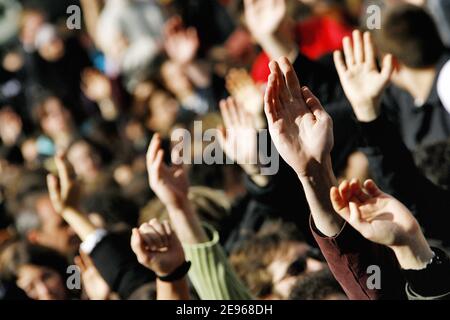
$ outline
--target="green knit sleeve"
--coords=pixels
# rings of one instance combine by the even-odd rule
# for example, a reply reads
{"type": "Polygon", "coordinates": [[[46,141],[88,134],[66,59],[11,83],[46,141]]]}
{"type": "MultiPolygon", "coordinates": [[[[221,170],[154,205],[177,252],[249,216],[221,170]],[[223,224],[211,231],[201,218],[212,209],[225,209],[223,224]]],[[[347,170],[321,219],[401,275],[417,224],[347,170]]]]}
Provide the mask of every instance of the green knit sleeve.
{"type": "Polygon", "coordinates": [[[240,280],[231,266],[225,253],[219,242],[219,236],[218,232],[206,224],[205,228],[211,236],[211,240],[205,243],[190,245],[183,244],[184,249],[187,260],[191,261],[192,266],[189,272],[189,277],[194,287],[202,300],[250,300],[252,297],[247,289],[240,280]]]}

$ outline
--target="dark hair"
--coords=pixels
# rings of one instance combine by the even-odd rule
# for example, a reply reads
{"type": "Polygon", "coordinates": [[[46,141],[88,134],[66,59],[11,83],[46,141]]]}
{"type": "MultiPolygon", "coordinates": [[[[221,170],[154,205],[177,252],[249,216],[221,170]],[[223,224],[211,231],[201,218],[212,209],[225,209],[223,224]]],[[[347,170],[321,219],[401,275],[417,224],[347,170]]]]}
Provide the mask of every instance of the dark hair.
{"type": "Polygon", "coordinates": [[[112,229],[120,223],[124,223],[130,227],[135,227],[137,224],[139,216],[139,208],[133,201],[126,198],[119,192],[115,190],[107,190],[103,191],[100,191],[87,196],[82,203],[83,211],[90,213],[99,213],[105,221],[107,229],[112,229]]]}
{"type": "Polygon", "coordinates": [[[17,273],[20,267],[27,264],[50,268],[58,273],[64,281],[68,274],[66,273],[68,265],[67,260],[55,250],[42,246],[33,244],[23,241],[17,241],[19,242],[14,242],[5,247],[0,257],[0,270],[3,276],[8,279],[15,280],[17,279],[17,273]]]}
{"type": "Polygon", "coordinates": [[[320,271],[305,275],[299,279],[293,288],[288,299],[293,300],[323,300],[333,294],[345,294],[339,284],[328,269],[325,269],[320,271]]]}
{"type": "Polygon", "coordinates": [[[417,148],[414,153],[415,162],[425,176],[434,183],[446,189],[450,189],[450,165],[442,165],[450,163],[450,139],[445,141],[417,148]]]}
{"type": "Polygon", "coordinates": [[[406,66],[413,68],[421,68],[431,66],[437,62],[445,49],[435,24],[432,18],[426,11],[419,7],[407,4],[403,4],[390,7],[385,11],[382,18],[383,23],[382,28],[374,32],[374,39],[377,45],[378,49],[385,53],[390,53],[406,66]]]}
{"type": "Polygon", "coordinates": [[[266,222],[258,232],[237,246],[235,248],[230,256],[230,261],[239,276],[254,295],[260,298],[273,293],[272,276],[268,270],[268,267],[276,256],[287,251],[291,242],[303,242],[303,237],[294,224],[290,223],[285,223],[280,220],[266,222]]]}

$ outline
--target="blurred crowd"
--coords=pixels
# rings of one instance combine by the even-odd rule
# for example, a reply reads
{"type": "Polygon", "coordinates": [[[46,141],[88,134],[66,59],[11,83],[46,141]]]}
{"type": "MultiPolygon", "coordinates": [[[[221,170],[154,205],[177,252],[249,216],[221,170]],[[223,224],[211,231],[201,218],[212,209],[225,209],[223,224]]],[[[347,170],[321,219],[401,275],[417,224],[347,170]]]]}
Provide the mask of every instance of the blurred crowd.
{"type": "Polygon", "coordinates": [[[311,300],[449,298],[450,198],[450,1],[441,0],[8,0],[0,0],[0,299],[26,300],[193,299],[278,299],[311,300]],[[280,156],[276,174],[262,175],[257,139],[265,129],[269,154],[280,156]],[[230,161],[223,163],[197,161],[212,142],[230,161]],[[174,133],[181,128],[193,138],[181,164],[174,133]],[[368,267],[375,265],[381,270],[381,284],[372,279],[368,267]],[[380,23],[380,27],[370,31],[368,20],[380,23]],[[69,22],[80,20],[80,29],[69,22]]]}

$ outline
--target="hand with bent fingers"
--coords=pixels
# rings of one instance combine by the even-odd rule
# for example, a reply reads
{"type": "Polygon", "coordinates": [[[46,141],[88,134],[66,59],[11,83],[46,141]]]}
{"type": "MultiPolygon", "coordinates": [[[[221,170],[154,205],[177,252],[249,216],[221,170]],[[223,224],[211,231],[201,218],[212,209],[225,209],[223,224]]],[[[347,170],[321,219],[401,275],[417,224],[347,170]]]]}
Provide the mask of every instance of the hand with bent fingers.
{"type": "Polygon", "coordinates": [[[334,208],[338,214],[366,238],[371,241],[388,246],[401,246],[411,243],[412,238],[417,237],[417,233],[420,232],[420,226],[410,211],[399,201],[393,197],[381,191],[372,180],[367,180],[362,187],[356,179],[350,182],[344,181],[340,184],[339,188],[333,187],[330,192],[330,196],[334,208]]]}
{"type": "Polygon", "coordinates": [[[222,148],[229,158],[236,162],[244,168],[244,170],[250,166],[256,166],[258,162],[258,146],[257,131],[254,126],[252,117],[242,106],[237,104],[233,98],[229,98],[220,102],[220,108],[225,127],[219,127],[219,142],[222,148]]]}
{"type": "Polygon", "coordinates": [[[400,265],[404,269],[424,269],[433,256],[433,253],[422,232],[419,224],[411,213],[403,204],[393,197],[381,191],[372,180],[367,180],[362,187],[356,179],[350,182],[346,181],[342,182],[339,188],[333,186],[330,191],[330,196],[333,206],[337,213],[364,237],[373,242],[390,247],[394,252],[400,265]]]}
{"type": "Polygon", "coordinates": [[[162,202],[169,208],[178,208],[183,205],[187,198],[189,183],[186,173],[182,165],[175,165],[169,166],[164,163],[164,152],[161,148],[161,138],[159,134],[155,134],[149,146],[147,154],[147,167],[149,182],[151,188],[162,202]]]}
{"type": "Polygon", "coordinates": [[[334,51],[334,61],[343,88],[347,97],[352,105],[354,111],[359,121],[365,122],[369,122],[374,120],[378,117],[380,100],[382,94],[389,82],[393,71],[392,55],[385,55],[381,71],[377,69],[375,48],[369,32],[365,32],[362,36],[360,31],[356,30],[353,33],[353,47],[349,37],[343,38],[343,46],[345,61],[340,51],[334,51]]]}
{"type": "Polygon", "coordinates": [[[171,274],[185,262],[185,255],[181,244],[177,236],[173,231],[168,221],[161,223],[154,219],[147,223],[142,224],[139,229],[133,229],[133,233],[131,239],[131,246],[138,259],[139,263],[152,270],[159,276],[166,276],[171,274]]]}
{"type": "Polygon", "coordinates": [[[283,57],[279,63],[274,61],[270,63],[271,74],[265,96],[265,111],[271,136],[278,151],[283,158],[295,171],[299,177],[308,175],[310,171],[318,164],[324,164],[329,158],[334,142],[332,120],[317,99],[307,87],[301,87],[293,67],[287,58],[283,57]]]}

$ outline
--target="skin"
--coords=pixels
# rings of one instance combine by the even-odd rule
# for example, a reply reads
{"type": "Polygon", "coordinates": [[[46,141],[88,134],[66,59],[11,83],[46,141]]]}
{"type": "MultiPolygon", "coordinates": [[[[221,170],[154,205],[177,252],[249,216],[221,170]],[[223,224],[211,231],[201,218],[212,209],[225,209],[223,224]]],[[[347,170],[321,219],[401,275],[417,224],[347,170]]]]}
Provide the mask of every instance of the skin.
{"type": "MultiPolygon", "coordinates": [[[[136,255],[139,262],[146,267],[153,271],[160,277],[166,276],[171,274],[185,262],[184,252],[180,241],[177,236],[173,231],[168,221],[160,223],[155,218],[147,223],[142,224],[139,229],[135,228],[131,238],[131,247],[136,255]]],[[[189,288],[186,276],[174,282],[164,282],[157,279],[157,300],[170,300],[189,299],[189,288]]]]}
{"type": "Polygon", "coordinates": [[[28,238],[31,242],[52,248],[65,255],[71,255],[76,251],[79,244],[79,240],[73,230],[54,209],[48,196],[42,196],[36,200],[36,211],[39,216],[42,225],[40,229],[31,231],[28,235],[28,238]]]}
{"type": "MultiPolygon", "coordinates": [[[[418,223],[408,209],[396,199],[382,192],[372,180],[368,180],[362,185],[355,179],[351,181],[344,181],[337,187],[333,187],[330,192],[330,198],[337,213],[358,231],[368,240],[387,246],[393,250],[400,264],[403,269],[420,269],[424,268],[433,255],[418,223]]],[[[354,31],[353,36],[353,47],[348,39],[344,41],[344,47],[345,65],[342,55],[338,52],[334,53],[335,63],[345,92],[359,121],[368,122],[375,120],[379,115],[379,100],[393,73],[392,58],[385,55],[381,71],[376,70],[375,49],[369,34],[365,33],[362,38],[360,31],[354,31]]]]}
{"type": "Polygon", "coordinates": [[[36,265],[26,264],[27,265],[20,266],[17,273],[17,284],[31,299],[38,300],[65,300],[67,296],[65,289],[63,280],[57,272],[48,268],[36,265]]]}
{"type": "Polygon", "coordinates": [[[356,180],[342,182],[338,187],[331,188],[330,197],[336,212],[367,239],[373,242],[387,246],[393,250],[402,268],[419,270],[424,268],[433,255],[417,221],[412,214],[403,204],[393,197],[381,191],[372,180],[368,180],[362,185],[356,180]]]}
{"type": "Polygon", "coordinates": [[[336,179],[332,170],[330,153],[334,143],[332,121],[317,99],[308,88],[301,86],[292,66],[287,58],[283,57],[278,62],[273,60],[270,64],[271,73],[265,95],[265,113],[273,142],[282,158],[293,168],[302,184],[316,226],[325,236],[333,236],[339,233],[343,225],[343,221],[340,217],[335,215],[329,197],[329,189],[337,184],[336,179]]]}

